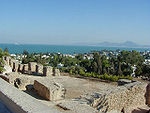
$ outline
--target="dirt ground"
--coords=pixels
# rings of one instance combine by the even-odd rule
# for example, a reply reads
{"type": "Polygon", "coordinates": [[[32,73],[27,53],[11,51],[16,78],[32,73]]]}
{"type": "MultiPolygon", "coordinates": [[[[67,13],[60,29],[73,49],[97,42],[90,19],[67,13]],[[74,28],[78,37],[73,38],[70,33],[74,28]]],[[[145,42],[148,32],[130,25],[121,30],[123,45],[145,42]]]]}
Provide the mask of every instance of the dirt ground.
{"type": "Polygon", "coordinates": [[[43,80],[48,82],[50,81],[54,81],[54,82],[62,84],[67,90],[66,93],[66,99],[69,99],[76,98],[82,95],[87,94],[92,94],[93,92],[98,93],[105,93],[109,91],[109,90],[117,87],[117,85],[116,84],[112,84],[103,82],[90,80],[86,79],[76,78],[68,76],[54,76],[44,77],[32,75],[21,74],[12,72],[13,73],[10,73],[8,77],[9,77],[12,82],[17,78],[27,78],[30,82],[30,84],[33,84],[34,80],[40,80],[44,81],[43,80]]]}

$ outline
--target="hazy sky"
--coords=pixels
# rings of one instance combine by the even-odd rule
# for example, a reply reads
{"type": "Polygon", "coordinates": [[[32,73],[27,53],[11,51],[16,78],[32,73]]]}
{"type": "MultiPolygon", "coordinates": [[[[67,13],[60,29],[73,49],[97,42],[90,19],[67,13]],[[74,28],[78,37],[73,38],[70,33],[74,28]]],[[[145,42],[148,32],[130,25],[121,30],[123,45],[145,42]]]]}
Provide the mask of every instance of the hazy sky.
{"type": "Polygon", "coordinates": [[[60,44],[85,43],[97,43],[105,41],[114,42],[134,41],[139,44],[150,44],[150,0],[0,0],[0,43],[15,43],[52,44],[60,44]]]}

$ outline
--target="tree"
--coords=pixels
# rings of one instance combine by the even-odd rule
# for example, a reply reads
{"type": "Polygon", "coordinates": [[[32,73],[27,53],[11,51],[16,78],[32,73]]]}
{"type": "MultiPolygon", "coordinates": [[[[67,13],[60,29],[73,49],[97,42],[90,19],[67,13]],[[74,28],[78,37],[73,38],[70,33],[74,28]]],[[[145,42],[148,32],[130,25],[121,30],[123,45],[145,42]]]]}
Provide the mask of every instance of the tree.
{"type": "Polygon", "coordinates": [[[8,48],[5,48],[4,51],[5,53],[9,53],[8,48]]]}
{"type": "Polygon", "coordinates": [[[1,65],[0,67],[0,72],[1,74],[4,70],[4,69],[1,65]]]}
{"type": "Polygon", "coordinates": [[[135,75],[138,76],[139,76],[143,73],[142,70],[141,66],[137,66],[135,71],[135,75]]]}
{"type": "Polygon", "coordinates": [[[99,53],[94,53],[94,61],[92,62],[95,62],[93,66],[94,66],[94,67],[94,70],[98,70],[97,71],[96,73],[101,74],[102,72],[102,66],[101,57],[99,53]],[[96,68],[97,66],[97,69],[95,69],[96,68]]]}
{"type": "Polygon", "coordinates": [[[93,72],[97,73],[98,71],[97,72],[98,66],[96,62],[94,62],[93,65],[93,72]]]}
{"type": "Polygon", "coordinates": [[[23,53],[23,55],[29,55],[29,52],[26,50],[24,50],[23,53]]]}
{"type": "Polygon", "coordinates": [[[1,74],[4,70],[4,65],[3,56],[5,56],[4,53],[0,47],[0,72],[1,74]]]}
{"type": "Polygon", "coordinates": [[[84,59],[86,60],[82,60],[80,63],[80,66],[85,68],[88,72],[91,72],[91,61],[87,59],[84,59]]]}
{"type": "Polygon", "coordinates": [[[118,62],[118,73],[117,74],[121,76],[123,74],[121,68],[121,62],[118,62]]]}
{"type": "Polygon", "coordinates": [[[102,74],[102,63],[100,57],[99,57],[97,62],[98,68],[98,72],[96,73],[101,74],[102,74]]]}

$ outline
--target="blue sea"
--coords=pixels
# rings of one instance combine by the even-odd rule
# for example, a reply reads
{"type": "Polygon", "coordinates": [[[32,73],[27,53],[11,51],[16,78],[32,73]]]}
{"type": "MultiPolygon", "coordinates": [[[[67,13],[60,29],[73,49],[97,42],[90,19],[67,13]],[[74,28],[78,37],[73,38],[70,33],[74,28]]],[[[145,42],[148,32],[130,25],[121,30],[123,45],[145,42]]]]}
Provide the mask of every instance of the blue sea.
{"type": "Polygon", "coordinates": [[[30,53],[47,53],[45,52],[54,53],[59,52],[65,54],[70,54],[83,53],[87,53],[92,51],[109,50],[117,50],[117,49],[130,51],[134,50],[139,51],[150,51],[150,48],[128,48],[110,47],[106,47],[90,46],[79,46],[63,45],[42,45],[38,44],[40,45],[24,44],[0,44],[0,48],[5,49],[3,48],[8,48],[8,49],[11,54],[22,53],[23,53],[24,50],[26,50],[30,53]]]}

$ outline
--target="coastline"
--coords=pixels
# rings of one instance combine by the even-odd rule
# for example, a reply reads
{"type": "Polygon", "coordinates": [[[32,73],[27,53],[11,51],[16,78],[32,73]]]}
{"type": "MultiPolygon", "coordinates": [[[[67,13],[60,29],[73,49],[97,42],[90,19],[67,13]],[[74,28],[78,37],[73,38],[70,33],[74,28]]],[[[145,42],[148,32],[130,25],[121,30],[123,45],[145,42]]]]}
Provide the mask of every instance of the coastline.
{"type": "Polygon", "coordinates": [[[88,46],[82,45],[52,45],[36,44],[16,44],[18,45],[14,44],[0,44],[0,48],[4,49],[7,48],[8,48],[9,52],[12,54],[17,54],[15,53],[19,54],[23,52],[25,50],[29,51],[29,53],[57,53],[70,54],[87,53],[91,52],[92,51],[110,50],[114,51],[118,49],[121,50],[125,50],[130,51],[135,50],[140,52],[149,51],[150,51],[150,48],[142,48],[138,47],[134,48],[128,47],[108,47],[110,46],[105,47],[101,46],[87,45],[88,46]]]}

